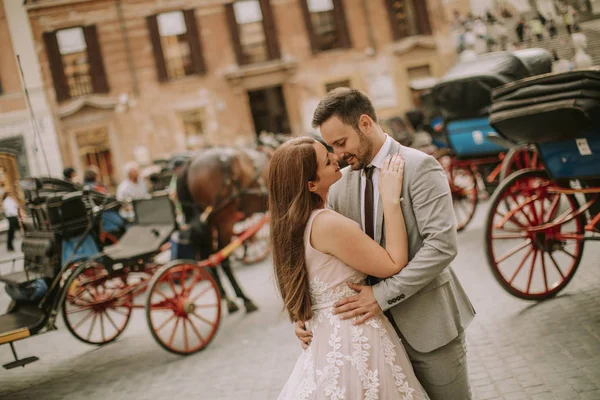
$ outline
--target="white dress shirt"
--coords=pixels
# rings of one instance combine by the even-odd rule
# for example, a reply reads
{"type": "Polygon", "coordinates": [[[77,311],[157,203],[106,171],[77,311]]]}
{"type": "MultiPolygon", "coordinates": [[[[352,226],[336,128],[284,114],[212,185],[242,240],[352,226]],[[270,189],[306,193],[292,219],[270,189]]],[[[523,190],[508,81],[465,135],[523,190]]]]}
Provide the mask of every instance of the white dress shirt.
{"type": "Polygon", "coordinates": [[[2,205],[4,213],[6,217],[17,217],[18,215],[18,205],[14,198],[10,196],[3,200],[2,205]]]}
{"type": "MultiPolygon", "coordinates": [[[[373,232],[376,232],[377,219],[378,203],[379,198],[378,183],[379,171],[384,165],[385,160],[392,144],[392,138],[386,134],[386,139],[383,145],[379,151],[368,166],[374,166],[375,168],[372,175],[373,187],[373,203],[374,207],[373,214],[373,219],[374,227],[373,232]]],[[[360,190],[360,204],[362,227],[365,232],[365,223],[364,202],[366,183],[366,174],[364,170],[361,171],[360,190]]]]}
{"type": "Polygon", "coordinates": [[[139,177],[137,182],[133,182],[129,179],[126,179],[120,183],[117,189],[116,194],[116,198],[120,201],[125,201],[129,199],[135,200],[144,198],[148,196],[148,192],[145,181],[139,177]]]}

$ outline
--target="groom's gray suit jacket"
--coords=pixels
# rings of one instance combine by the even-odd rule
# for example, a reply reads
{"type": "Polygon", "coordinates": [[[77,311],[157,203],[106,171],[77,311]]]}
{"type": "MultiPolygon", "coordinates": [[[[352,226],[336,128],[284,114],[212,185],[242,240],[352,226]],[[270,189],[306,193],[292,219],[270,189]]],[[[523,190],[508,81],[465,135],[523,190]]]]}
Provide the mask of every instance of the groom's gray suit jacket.
{"type": "MultiPolygon", "coordinates": [[[[402,146],[394,140],[388,154],[401,153],[405,160],[405,166],[401,204],[408,234],[409,254],[409,263],[401,272],[374,285],[373,290],[378,303],[384,311],[389,309],[398,328],[410,345],[416,350],[423,353],[430,352],[449,343],[463,331],[474,317],[475,312],[465,292],[450,266],[457,253],[457,244],[455,220],[448,180],[442,168],[434,158],[414,149],[402,146]]],[[[361,172],[345,168],[339,181],[330,188],[328,207],[361,224],[360,195],[361,172]]],[[[383,208],[380,197],[378,207],[375,240],[385,247],[383,208]]]]}

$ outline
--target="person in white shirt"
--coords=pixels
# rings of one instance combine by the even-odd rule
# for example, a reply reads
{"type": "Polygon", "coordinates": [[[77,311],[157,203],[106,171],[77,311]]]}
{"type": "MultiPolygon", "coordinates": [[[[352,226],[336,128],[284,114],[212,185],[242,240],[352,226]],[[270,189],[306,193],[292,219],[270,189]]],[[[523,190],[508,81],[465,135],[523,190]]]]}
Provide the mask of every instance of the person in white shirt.
{"type": "Polygon", "coordinates": [[[127,201],[144,198],[148,196],[148,190],[145,182],[140,177],[139,168],[138,164],[134,162],[130,162],[125,165],[125,175],[128,177],[120,183],[116,192],[116,196],[119,201],[127,201]]]}
{"type": "Polygon", "coordinates": [[[7,241],[7,251],[14,251],[14,247],[13,242],[15,233],[19,227],[18,218],[19,211],[18,210],[18,204],[14,197],[9,193],[5,192],[3,196],[3,200],[2,205],[4,213],[7,218],[9,222],[9,227],[7,241]]]}
{"type": "Polygon", "coordinates": [[[134,218],[134,212],[130,202],[137,199],[142,199],[148,196],[148,189],[145,182],[140,176],[139,167],[137,163],[133,162],[130,162],[125,165],[124,171],[127,178],[121,182],[117,188],[116,195],[116,199],[124,203],[120,213],[122,217],[132,222],[134,218]]]}

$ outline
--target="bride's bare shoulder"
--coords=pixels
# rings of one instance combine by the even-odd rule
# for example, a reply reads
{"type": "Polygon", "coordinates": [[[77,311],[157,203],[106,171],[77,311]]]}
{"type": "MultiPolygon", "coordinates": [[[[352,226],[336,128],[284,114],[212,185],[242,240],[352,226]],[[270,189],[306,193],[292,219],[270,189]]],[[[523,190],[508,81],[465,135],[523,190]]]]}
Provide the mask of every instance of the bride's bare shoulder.
{"type": "Polygon", "coordinates": [[[360,226],[354,221],[332,210],[327,209],[319,213],[314,219],[311,234],[311,241],[317,250],[325,252],[329,247],[328,245],[334,236],[339,235],[341,231],[347,233],[357,229],[360,231],[360,226]]]}

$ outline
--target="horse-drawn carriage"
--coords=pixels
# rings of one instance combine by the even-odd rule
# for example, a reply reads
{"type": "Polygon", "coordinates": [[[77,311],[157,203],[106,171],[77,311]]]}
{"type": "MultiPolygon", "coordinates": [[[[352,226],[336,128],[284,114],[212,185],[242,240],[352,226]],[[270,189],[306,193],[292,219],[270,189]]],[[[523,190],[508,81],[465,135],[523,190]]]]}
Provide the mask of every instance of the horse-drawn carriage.
{"type": "Polygon", "coordinates": [[[108,220],[102,216],[114,211],[113,202],[97,193],[75,190],[79,188],[62,181],[48,178],[26,178],[19,183],[26,199],[25,215],[22,219],[23,233],[23,259],[10,260],[12,267],[8,273],[0,274],[0,278],[14,299],[5,315],[0,315],[0,344],[10,344],[15,360],[3,367],[9,369],[36,361],[36,357],[18,359],[13,342],[32,336],[57,329],[56,319],[60,310],[67,329],[78,339],[89,344],[102,345],[114,340],[125,330],[134,308],[144,308],[148,325],[153,336],[164,349],[177,354],[191,354],[204,348],[213,338],[219,325],[221,313],[220,291],[209,269],[218,265],[228,258],[230,254],[263,227],[267,217],[240,234],[236,240],[201,260],[174,260],[164,264],[159,255],[169,247],[169,239],[177,227],[174,205],[167,195],[155,193],[154,197],[132,201],[136,219],[113,244],[107,244],[102,234],[108,220]],[[135,302],[136,297],[147,292],[143,305],[135,302]]]}
{"type": "Polygon", "coordinates": [[[486,224],[486,253],[493,275],[503,288],[511,294],[524,299],[537,300],[554,296],[568,284],[580,264],[584,245],[587,241],[600,240],[600,108],[600,68],[556,74],[548,74],[515,82],[494,90],[490,118],[490,123],[502,137],[516,144],[534,145],[545,167],[544,170],[527,169],[513,173],[502,182],[493,195],[486,224]]]}
{"type": "Polygon", "coordinates": [[[474,215],[478,199],[478,191],[485,189],[491,190],[510,171],[522,168],[537,168],[537,155],[528,147],[511,147],[510,143],[499,141],[488,120],[489,108],[491,104],[491,91],[497,87],[521,79],[549,72],[551,68],[551,58],[547,51],[540,49],[530,49],[511,52],[501,52],[486,54],[474,60],[457,64],[433,87],[432,94],[435,104],[442,112],[448,148],[438,153],[438,159],[448,174],[457,222],[457,230],[463,230],[474,215]],[[478,176],[481,172],[486,178],[485,187],[478,187],[478,176]]]}

